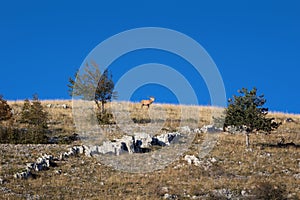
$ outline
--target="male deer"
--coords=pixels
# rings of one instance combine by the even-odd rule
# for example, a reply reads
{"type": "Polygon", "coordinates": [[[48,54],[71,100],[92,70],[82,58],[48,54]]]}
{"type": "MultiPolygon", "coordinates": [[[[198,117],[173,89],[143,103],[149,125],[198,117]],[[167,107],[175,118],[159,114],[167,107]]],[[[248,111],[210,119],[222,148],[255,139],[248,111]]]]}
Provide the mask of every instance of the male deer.
{"type": "Polygon", "coordinates": [[[141,108],[143,108],[143,106],[148,106],[148,109],[153,102],[154,102],[155,98],[154,97],[150,97],[150,99],[148,100],[142,100],[141,103],[141,105],[142,103],[141,108]]]}

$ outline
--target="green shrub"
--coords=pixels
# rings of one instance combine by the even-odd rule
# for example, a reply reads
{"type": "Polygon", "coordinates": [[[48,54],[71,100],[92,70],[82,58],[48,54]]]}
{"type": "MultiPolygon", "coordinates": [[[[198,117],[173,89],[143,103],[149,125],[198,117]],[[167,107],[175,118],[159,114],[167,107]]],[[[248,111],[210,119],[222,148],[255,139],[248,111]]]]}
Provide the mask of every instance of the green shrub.
{"type": "Polygon", "coordinates": [[[278,128],[280,124],[275,122],[273,118],[267,118],[266,116],[268,113],[268,108],[264,108],[263,105],[267,102],[263,95],[257,96],[257,88],[253,88],[250,92],[245,88],[241,89],[243,90],[239,90],[240,96],[233,95],[233,99],[228,99],[229,105],[225,110],[225,114],[224,129],[229,126],[234,126],[238,130],[246,132],[246,145],[249,146],[249,134],[255,131],[263,131],[269,134],[273,130],[278,128]]]}
{"type": "Polygon", "coordinates": [[[34,95],[31,103],[27,98],[24,102],[23,107],[21,113],[21,118],[20,122],[26,124],[27,126],[27,132],[23,142],[26,143],[47,143],[47,137],[46,135],[48,131],[47,120],[48,122],[48,114],[43,108],[40,101],[39,100],[37,95],[34,95]]]}
{"type": "Polygon", "coordinates": [[[104,112],[98,112],[96,113],[98,122],[100,125],[111,124],[115,124],[114,117],[113,119],[113,114],[105,110],[104,112]]]}

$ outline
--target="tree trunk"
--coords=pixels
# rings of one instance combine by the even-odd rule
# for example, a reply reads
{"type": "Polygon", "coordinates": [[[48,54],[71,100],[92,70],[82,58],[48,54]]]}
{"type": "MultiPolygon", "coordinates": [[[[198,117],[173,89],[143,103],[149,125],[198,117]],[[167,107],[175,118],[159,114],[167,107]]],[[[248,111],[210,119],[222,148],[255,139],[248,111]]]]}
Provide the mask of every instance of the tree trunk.
{"type": "Polygon", "coordinates": [[[246,147],[248,148],[250,145],[250,138],[249,133],[246,133],[246,147]]]}
{"type": "Polygon", "coordinates": [[[100,106],[98,101],[96,99],[95,102],[97,106],[98,110],[100,110],[100,106]]]}
{"type": "Polygon", "coordinates": [[[102,113],[104,114],[105,113],[104,102],[101,102],[102,108],[102,113]]]}

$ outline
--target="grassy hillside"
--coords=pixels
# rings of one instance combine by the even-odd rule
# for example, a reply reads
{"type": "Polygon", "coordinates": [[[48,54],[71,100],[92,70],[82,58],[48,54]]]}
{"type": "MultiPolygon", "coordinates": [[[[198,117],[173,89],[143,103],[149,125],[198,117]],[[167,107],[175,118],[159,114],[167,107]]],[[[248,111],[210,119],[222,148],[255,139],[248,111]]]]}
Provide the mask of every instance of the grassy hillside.
{"type": "MultiPolygon", "coordinates": [[[[261,134],[251,134],[251,149],[246,149],[244,135],[236,134],[220,133],[216,144],[211,152],[206,157],[202,158],[200,166],[190,165],[184,159],[184,155],[198,155],[200,146],[207,134],[197,133],[188,151],[182,156],[164,169],[148,173],[131,173],[118,171],[103,164],[93,157],[79,156],[71,157],[66,160],[56,162],[57,166],[53,167],[46,171],[35,172],[34,177],[26,180],[13,179],[12,174],[23,169],[27,162],[34,162],[43,152],[57,156],[73,145],[80,145],[84,141],[76,141],[71,145],[23,145],[1,144],[0,167],[0,177],[3,182],[0,186],[0,199],[24,199],[28,198],[45,199],[161,199],[165,198],[174,199],[217,199],[228,198],[251,199],[266,198],[271,195],[277,196],[279,198],[300,199],[300,115],[277,113],[270,113],[270,116],[284,123],[280,128],[269,135],[261,134]],[[277,145],[284,137],[284,143],[294,143],[295,145],[284,147],[277,145]],[[292,118],[293,122],[286,122],[287,118],[292,118]]],[[[183,126],[188,126],[193,129],[198,128],[211,123],[212,117],[220,114],[222,110],[220,108],[155,104],[148,110],[145,108],[141,109],[139,104],[122,102],[108,104],[108,108],[118,112],[122,122],[123,113],[129,113],[129,117],[137,126],[134,130],[157,130],[157,133],[174,131],[183,126]]],[[[41,101],[50,115],[49,128],[52,135],[70,135],[76,132],[73,120],[71,101],[41,101]],[[63,109],[63,104],[67,105],[71,108],[63,109]]],[[[112,140],[123,136],[122,128],[115,125],[105,126],[107,138],[112,140]]],[[[9,102],[17,116],[21,109],[23,102],[9,102]]],[[[16,121],[16,126],[21,126],[16,121]]]]}

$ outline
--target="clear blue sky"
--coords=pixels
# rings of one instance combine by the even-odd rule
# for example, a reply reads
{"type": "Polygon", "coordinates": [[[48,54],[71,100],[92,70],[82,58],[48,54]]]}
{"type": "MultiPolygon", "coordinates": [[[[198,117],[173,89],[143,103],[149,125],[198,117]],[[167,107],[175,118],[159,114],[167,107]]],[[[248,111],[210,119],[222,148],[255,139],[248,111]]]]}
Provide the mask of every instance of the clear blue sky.
{"type": "MultiPolygon", "coordinates": [[[[300,1],[252,1],[182,1],[178,3],[174,1],[83,1],[79,3],[72,1],[12,1],[1,2],[0,9],[0,52],[1,64],[0,93],[9,100],[30,98],[34,93],[38,93],[41,99],[65,99],[69,98],[67,91],[68,80],[80,66],[88,53],[102,41],[113,35],[128,29],[143,27],[164,27],[184,33],[194,39],[202,45],[210,55],[216,64],[222,76],[225,86],[227,97],[231,97],[241,87],[251,88],[256,85],[259,93],[264,93],[267,100],[267,105],[271,110],[296,113],[300,113],[299,101],[300,97],[299,87],[300,61],[300,1]]],[[[184,65],[183,61],[165,52],[153,51],[136,52],[116,61],[119,66],[126,66],[127,70],[136,65],[151,62],[165,63],[171,66],[177,64],[184,65]]],[[[132,100],[136,101],[143,96],[147,96],[152,89],[159,102],[168,103],[176,103],[174,96],[167,88],[156,86],[146,85],[133,95],[132,100]]],[[[192,78],[193,71],[181,72],[190,78],[191,82],[198,82],[199,92],[201,97],[200,104],[208,104],[210,100],[203,80],[192,78]]],[[[113,70],[114,80],[122,75],[122,70],[113,70]]]]}

